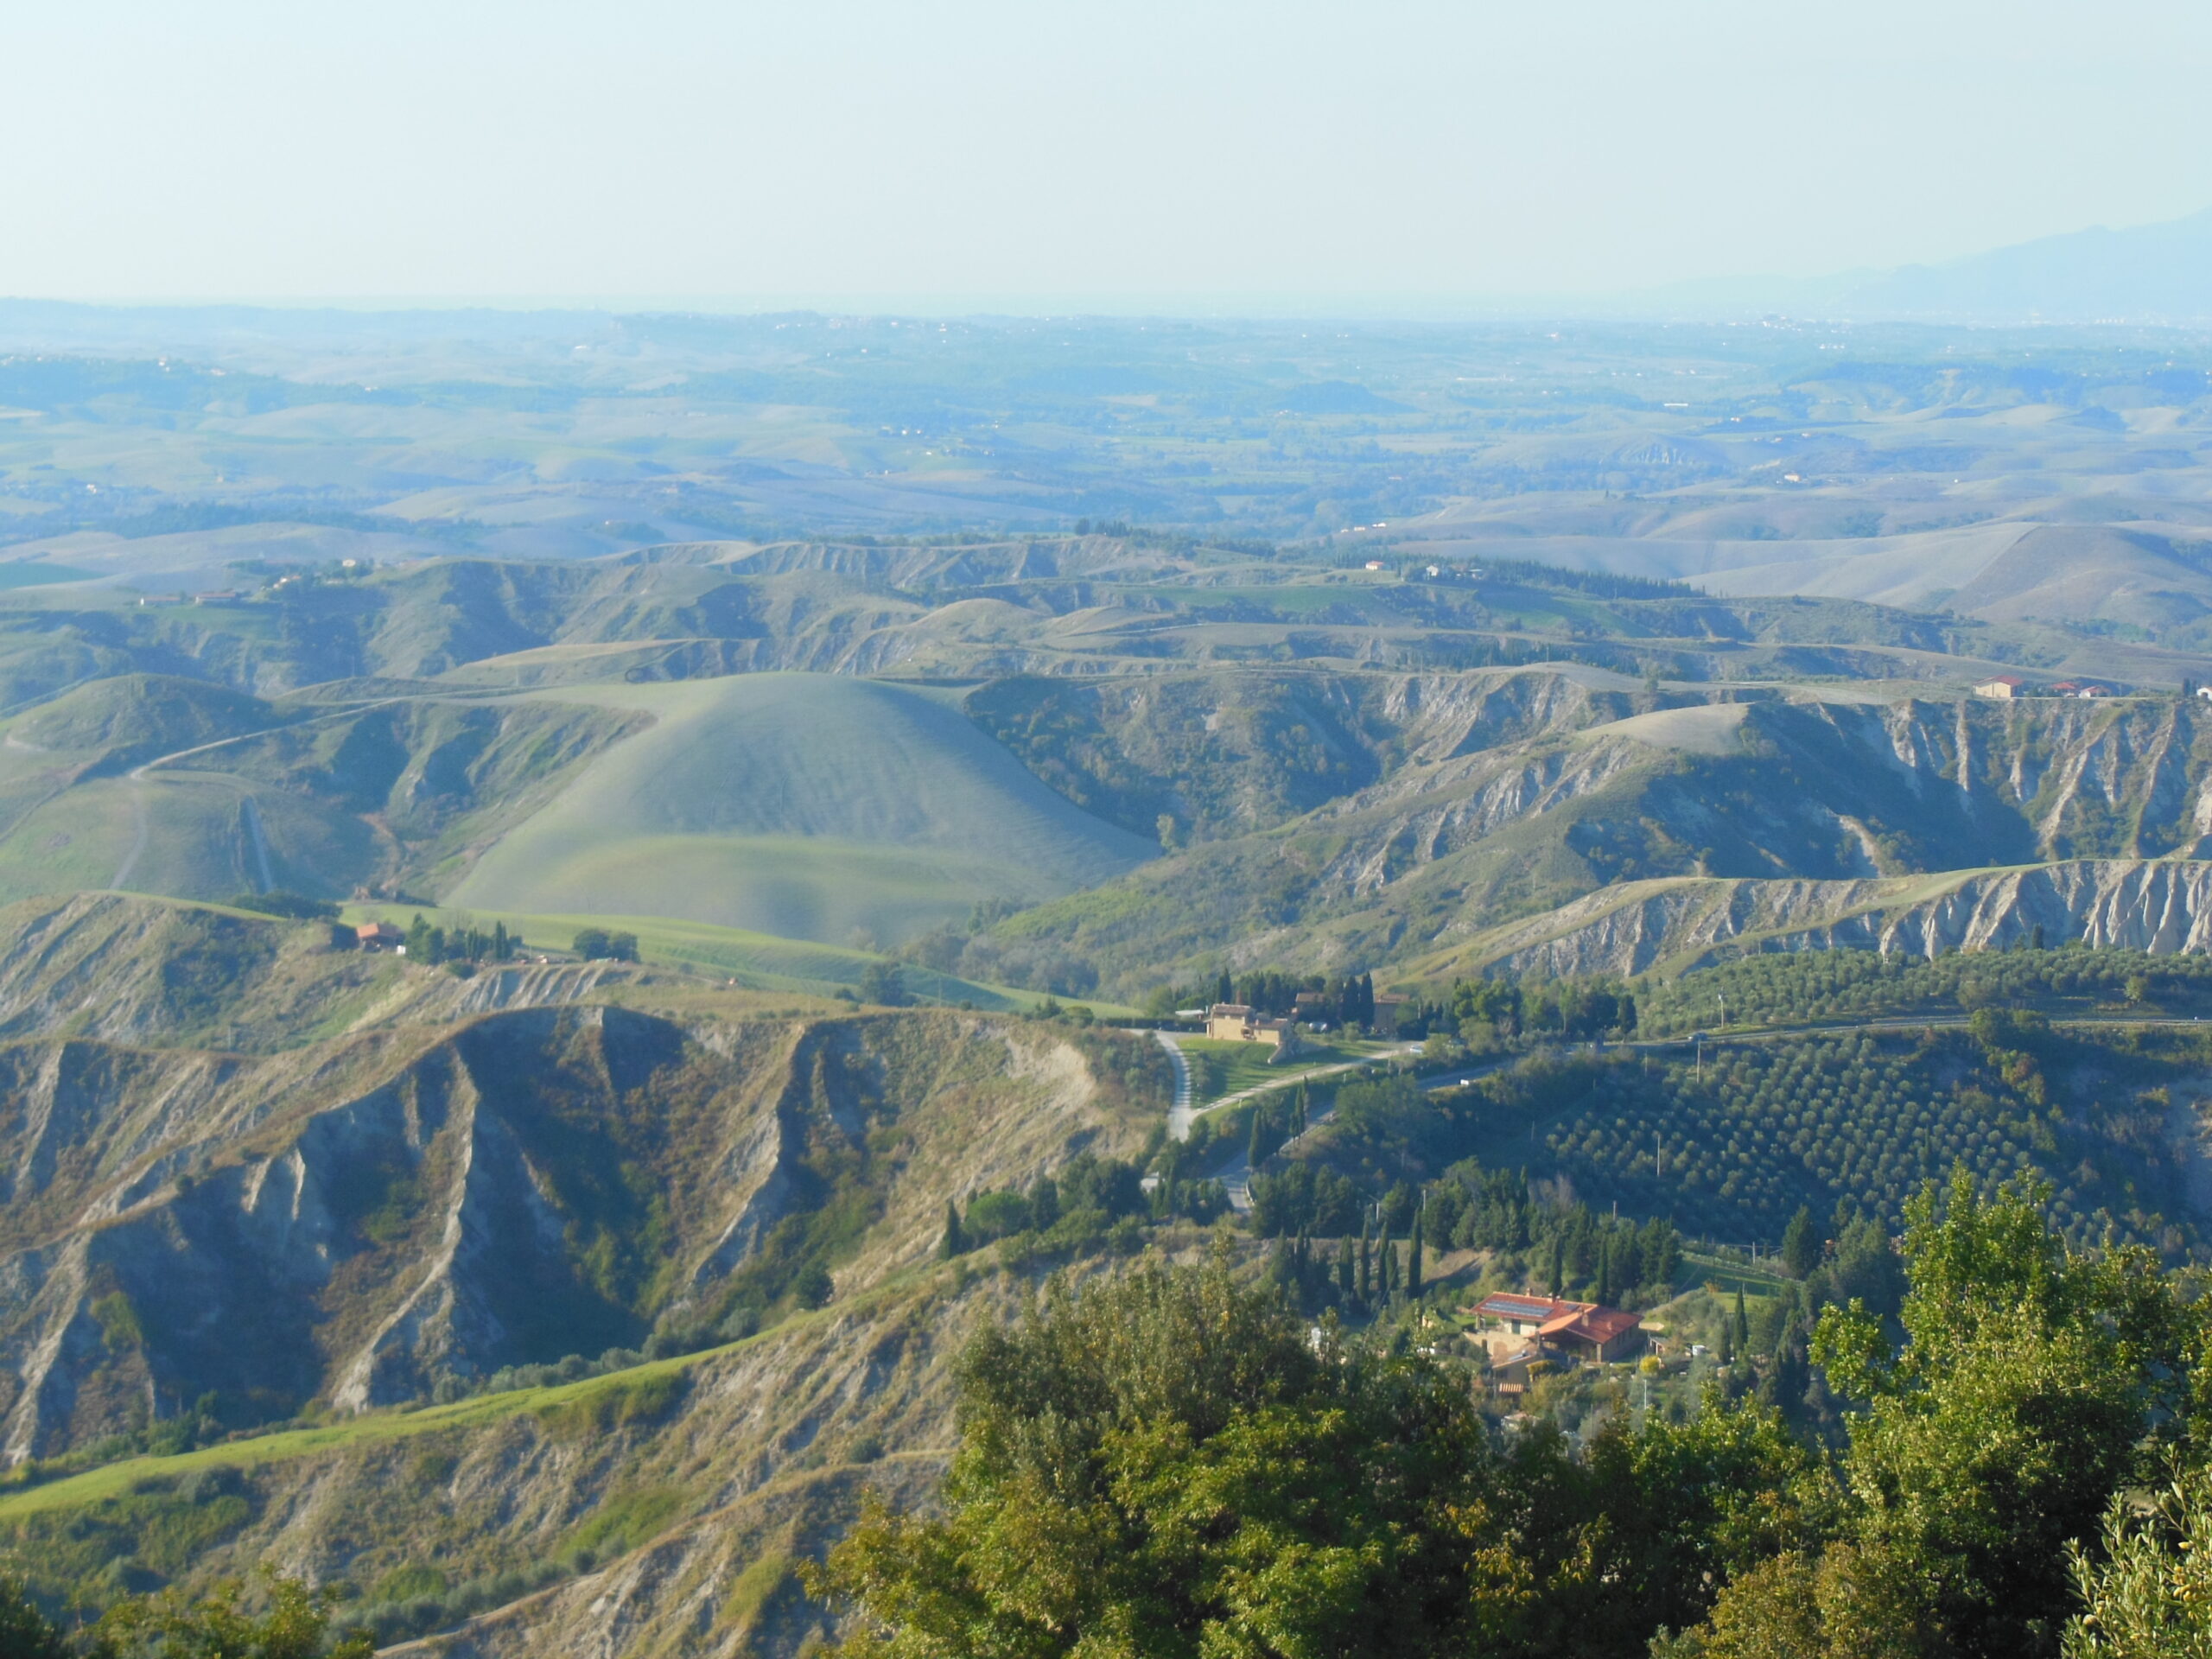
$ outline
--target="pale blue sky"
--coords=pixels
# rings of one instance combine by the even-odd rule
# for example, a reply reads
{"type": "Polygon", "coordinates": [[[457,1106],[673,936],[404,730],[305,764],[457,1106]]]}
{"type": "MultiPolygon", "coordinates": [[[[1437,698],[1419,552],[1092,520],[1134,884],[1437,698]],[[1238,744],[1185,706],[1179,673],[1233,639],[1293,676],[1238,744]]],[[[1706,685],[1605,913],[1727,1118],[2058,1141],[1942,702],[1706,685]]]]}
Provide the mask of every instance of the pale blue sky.
{"type": "Polygon", "coordinates": [[[2153,3],[1579,0],[1488,3],[1033,0],[860,0],[254,3],[247,0],[0,0],[0,49],[10,67],[0,134],[0,294],[67,297],[472,298],[1261,308],[1323,298],[1389,307],[1478,296],[1606,291],[1738,272],[1803,275],[1954,256],[2086,225],[2153,222],[2212,205],[2202,90],[2212,68],[2212,6],[2153,3]]]}

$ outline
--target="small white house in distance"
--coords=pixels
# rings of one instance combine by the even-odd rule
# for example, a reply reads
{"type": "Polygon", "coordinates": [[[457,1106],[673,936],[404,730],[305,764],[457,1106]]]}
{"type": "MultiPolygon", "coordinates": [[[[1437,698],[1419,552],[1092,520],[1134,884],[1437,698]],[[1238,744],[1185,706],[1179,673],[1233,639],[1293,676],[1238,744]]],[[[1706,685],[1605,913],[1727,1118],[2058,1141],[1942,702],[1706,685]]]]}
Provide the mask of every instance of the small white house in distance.
{"type": "Polygon", "coordinates": [[[1380,571],[1383,569],[1383,563],[1379,560],[1370,560],[1365,563],[1363,568],[1368,571],[1380,571]]]}

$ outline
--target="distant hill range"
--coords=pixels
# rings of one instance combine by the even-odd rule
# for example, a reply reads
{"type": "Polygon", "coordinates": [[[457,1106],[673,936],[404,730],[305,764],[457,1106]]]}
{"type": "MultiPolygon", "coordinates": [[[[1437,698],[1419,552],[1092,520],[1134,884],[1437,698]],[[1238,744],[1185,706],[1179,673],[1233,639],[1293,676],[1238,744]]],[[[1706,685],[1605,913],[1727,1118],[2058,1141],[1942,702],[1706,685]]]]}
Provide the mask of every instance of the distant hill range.
{"type": "Polygon", "coordinates": [[[1882,271],[1854,271],[1817,279],[1747,278],[1676,284],[1634,297],[1634,308],[1686,309],[1700,314],[1764,308],[1840,318],[1990,323],[2191,323],[2212,321],[2212,207],[2180,219],[2117,230],[2099,226],[2037,239],[1936,264],[1914,264],[1882,271]]]}

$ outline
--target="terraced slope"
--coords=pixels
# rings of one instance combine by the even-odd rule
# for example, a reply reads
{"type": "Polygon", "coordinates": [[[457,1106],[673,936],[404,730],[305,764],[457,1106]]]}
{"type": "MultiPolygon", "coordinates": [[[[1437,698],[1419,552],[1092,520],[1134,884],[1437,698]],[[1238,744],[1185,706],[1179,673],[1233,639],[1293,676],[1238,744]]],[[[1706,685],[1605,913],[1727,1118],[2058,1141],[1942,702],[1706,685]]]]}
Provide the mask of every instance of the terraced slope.
{"type": "Polygon", "coordinates": [[[550,804],[501,839],[447,897],[450,903],[497,911],[678,916],[792,938],[842,943],[857,929],[887,942],[920,931],[992,896],[1032,901],[1084,887],[1135,866],[1155,850],[1143,839],[1088,815],[1046,788],[961,715],[950,696],[840,677],[772,674],[669,685],[569,690],[561,696],[655,715],[652,728],[614,746],[575,777],[550,804]]]}

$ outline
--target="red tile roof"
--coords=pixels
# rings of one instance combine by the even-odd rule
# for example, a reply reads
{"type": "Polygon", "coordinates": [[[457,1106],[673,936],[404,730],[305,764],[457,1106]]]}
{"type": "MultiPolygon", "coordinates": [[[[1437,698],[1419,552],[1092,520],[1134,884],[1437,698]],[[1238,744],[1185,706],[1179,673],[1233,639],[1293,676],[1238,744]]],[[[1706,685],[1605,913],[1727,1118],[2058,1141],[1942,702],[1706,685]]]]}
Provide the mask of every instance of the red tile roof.
{"type": "Polygon", "coordinates": [[[1640,1315],[1597,1306],[1562,1314],[1540,1328],[1539,1338],[1557,1339],[1566,1338],[1590,1342],[1602,1348],[1641,1325],[1640,1315]]]}

